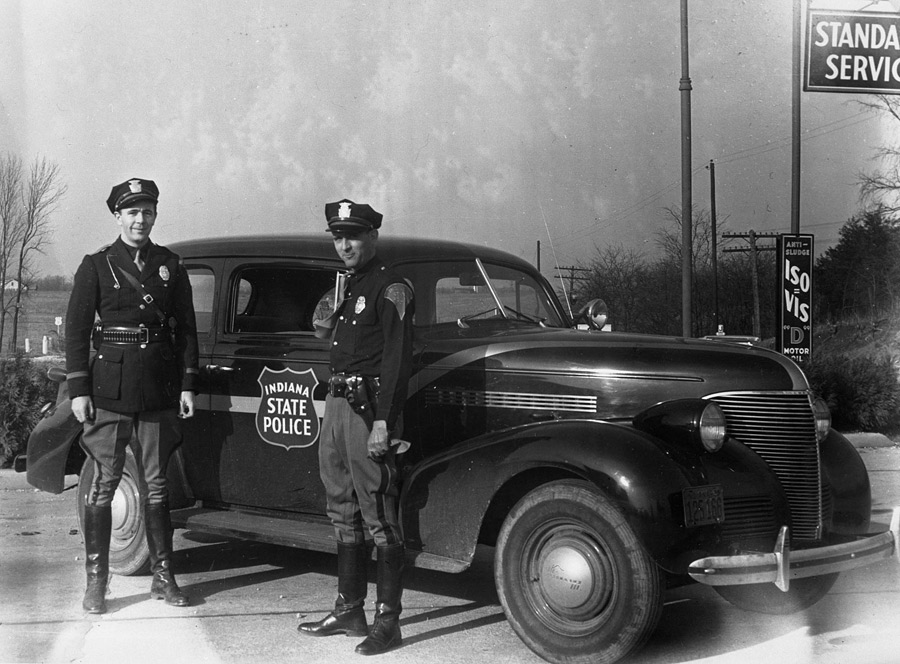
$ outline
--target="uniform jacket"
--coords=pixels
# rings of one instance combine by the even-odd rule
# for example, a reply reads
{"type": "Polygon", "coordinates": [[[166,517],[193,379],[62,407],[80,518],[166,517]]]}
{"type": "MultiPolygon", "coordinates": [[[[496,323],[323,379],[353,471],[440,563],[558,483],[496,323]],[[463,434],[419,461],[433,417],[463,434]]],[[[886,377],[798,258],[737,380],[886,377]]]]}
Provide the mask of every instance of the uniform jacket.
{"type": "Polygon", "coordinates": [[[127,413],[177,407],[181,390],[196,390],[199,376],[196,325],[189,277],[178,256],[164,247],[150,243],[146,250],[144,269],[140,272],[120,237],[112,244],[84,258],[76,273],[66,319],[66,348],[67,382],[70,397],[90,395],[96,407],[116,412],[127,413]],[[129,272],[139,280],[174,329],[174,342],[164,341],[146,344],[102,344],[91,360],[91,332],[97,317],[105,327],[123,326],[160,328],[161,322],[154,310],[117,269],[129,272]]]}
{"type": "Polygon", "coordinates": [[[377,256],[360,269],[350,274],[344,302],[335,328],[330,356],[332,373],[347,373],[379,378],[380,384],[375,420],[385,420],[390,430],[394,428],[407,396],[407,386],[412,368],[413,318],[414,306],[411,289],[401,277],[386,267],[377,256]]]}

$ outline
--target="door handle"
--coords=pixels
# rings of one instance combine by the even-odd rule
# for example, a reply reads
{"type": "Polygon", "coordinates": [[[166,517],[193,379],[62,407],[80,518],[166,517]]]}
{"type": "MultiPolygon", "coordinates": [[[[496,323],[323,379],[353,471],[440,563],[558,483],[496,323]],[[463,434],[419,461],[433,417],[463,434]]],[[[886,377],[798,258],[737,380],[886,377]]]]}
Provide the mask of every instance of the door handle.
{"type": "Polygon", "coordinates": [[[208,364],[205,368],[210,371],[234,372],[234,367],[217,365],[213,364],[208,364]]]}

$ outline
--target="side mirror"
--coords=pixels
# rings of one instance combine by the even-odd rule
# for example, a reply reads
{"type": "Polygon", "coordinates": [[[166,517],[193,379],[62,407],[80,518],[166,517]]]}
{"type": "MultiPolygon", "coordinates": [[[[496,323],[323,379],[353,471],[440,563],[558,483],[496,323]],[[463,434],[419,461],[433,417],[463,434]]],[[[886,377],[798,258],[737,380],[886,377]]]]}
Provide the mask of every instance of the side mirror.
{"type": "Polygon", "coordinates": [[[602,330],[606,324],[608,317],[608,308],[604,300],[598,298],[590,301],[583,307],[576,318],[576,323],[582,320],[586,322],[590,329],[602,330]]]}

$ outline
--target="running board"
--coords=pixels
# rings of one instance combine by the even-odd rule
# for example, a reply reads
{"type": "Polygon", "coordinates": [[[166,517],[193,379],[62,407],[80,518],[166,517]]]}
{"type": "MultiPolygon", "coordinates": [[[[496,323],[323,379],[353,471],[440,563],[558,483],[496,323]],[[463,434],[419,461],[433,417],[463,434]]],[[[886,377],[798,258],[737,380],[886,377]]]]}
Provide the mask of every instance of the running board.
{"type": "MultiPolygon", "coordinates": [[[[198,507],[171,510],[171,520],[173,527],[245,540],[261,542],[328,553],[336,553],[336,542],[333,526],[327,521],[306,521],[273,517],[256,513],[198,507]]],[[[471,561],[462,561],[424,552],[407,549],[407,564],[416,567],[450,573],[459,573],[469,568],[471,561]]]]}

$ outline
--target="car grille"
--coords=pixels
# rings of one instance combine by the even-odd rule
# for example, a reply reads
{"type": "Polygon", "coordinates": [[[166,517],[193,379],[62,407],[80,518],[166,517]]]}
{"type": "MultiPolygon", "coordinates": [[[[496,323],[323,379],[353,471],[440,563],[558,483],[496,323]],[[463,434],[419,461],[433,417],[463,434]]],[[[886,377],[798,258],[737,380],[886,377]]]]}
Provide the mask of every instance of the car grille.
{"type": "Polygon", "coordinates": [[[791,540],[814,540],[820,538],[824,514],[822,480],[820,475],[819,452],[815,432],[815,422],[808,393],[802,392],[758,393],[754,392],[734,392],[712,395],[708,398],[720,405],[727,418],[727,433],[736,438],[753,450],[771,467],[784,488],[791,513],[791,540]]]}
{"type": "Polygon", "coordinates": [[[770,538],[777,535],[779,527],[775,522],[772,500],[770,496],[754,496],[754,497],[725,498],[725,519],[722,525],[722,534],[727,540],[738,539],[770,538]]]}

